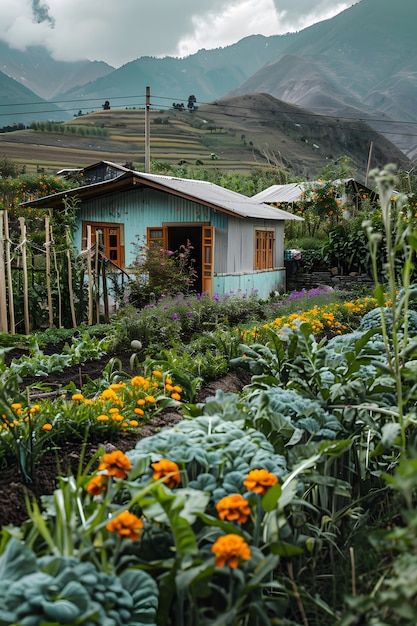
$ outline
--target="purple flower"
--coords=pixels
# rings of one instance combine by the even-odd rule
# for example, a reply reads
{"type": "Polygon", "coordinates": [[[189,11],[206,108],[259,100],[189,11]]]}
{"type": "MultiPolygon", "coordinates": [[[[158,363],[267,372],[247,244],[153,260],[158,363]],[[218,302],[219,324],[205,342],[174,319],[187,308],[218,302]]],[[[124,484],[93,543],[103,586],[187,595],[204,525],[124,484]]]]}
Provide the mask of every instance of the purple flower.
{"type": "Polygon", "coordinates": [[[174,321],[178,320],[178,316],[175,312],[172,317],[173,322],[174,321]]]}
{"type": "Polygon", "coordinates": [[[193,314],[191,313],[193,312],[188,312],[187,315],[188,318],[191,318],[193,314]]]}

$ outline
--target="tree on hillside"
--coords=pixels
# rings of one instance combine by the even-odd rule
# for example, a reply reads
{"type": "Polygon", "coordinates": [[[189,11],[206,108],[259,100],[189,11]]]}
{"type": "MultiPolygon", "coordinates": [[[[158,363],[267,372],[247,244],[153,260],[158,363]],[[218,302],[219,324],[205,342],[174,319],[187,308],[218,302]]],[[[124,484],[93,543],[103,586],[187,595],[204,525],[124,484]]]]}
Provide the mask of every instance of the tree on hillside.
{"type": "Polygon", "coordinates": [[[102,106],[103,110],[110,110],[111,106],[110,108],[110,103],[107,99],[104,104],[102,106]]]}
{"type": "Polygon", "coordinates": [[[190,111],[196,109],[195,104],[197,101],[195,95],[190,95],[188,98],[188,102],[187,107],[190,111]]]}

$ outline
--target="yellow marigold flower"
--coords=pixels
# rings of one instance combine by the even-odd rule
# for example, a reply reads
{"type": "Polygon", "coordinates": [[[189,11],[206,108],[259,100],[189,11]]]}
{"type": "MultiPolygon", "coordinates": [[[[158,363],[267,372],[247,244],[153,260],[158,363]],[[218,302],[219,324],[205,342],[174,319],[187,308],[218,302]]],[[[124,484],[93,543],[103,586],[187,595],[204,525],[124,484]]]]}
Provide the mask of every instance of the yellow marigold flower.
{"type": "Polygon", "coordinates": [[[137,376],[131,379],[131,385],[134,386],[143,386],[143,385],[145,381],[144,377],[141,376],[137,376]]]}
{"type": "Polygon", "coordinates": [[[171,384],[166,384],[165,387],[166,391],[170,392],[173,391],[174,388],[173,387],[171,384]]]}
{"type": "Polygon", "coordinates": [[[109,388],[108,388],[101,393],[101,398],[105,400],[110,399],[114,400],[117,399],[118,399],[117,396],[116,392],[113,389],[109,388]]]}
{"type": "Polygon", "coordinates": [[[93,496],[100,496],[103,492],[107,490],[107,477],[99,474],[92,478],[88,484],[86,489],[89,494],[93,496]]]}
{"type": "Polygon", "coordinates": [[[146,403],[145,399],[141,398],[142,399],[138,399],[137,402],[138,405],[141,406],[145,405],[146,403]]]}
{"type": "Polygon", "coordinates": [[[134,411],[135,414],[142,416],[144,415],[144,411],[143,410],[139,408],[135,408],[134,411]]]}
{"type": "Polygon", "coordinates": [[[250,511],[251,511],[249,502],[239,494],[235,494],[223,497],[216,505],[216,509],[221,520],[236,521],[242,524],[246,523],[250,515],[250,511]]]}
{"type": "Polygon", "coordinates": [[[46,423],[42,426],[42,430],[47,431],[49,431],[53,429],[52,424],[48,423],[46,423]]]}
{"type": "Polygon", "coordinates": [[[124,511],[109,521],[106,526],[107,529],[112,532],[116,532],[121,537],[130,539],[134,542],[140,538],[140,531],[143,527],[143,521],[133,514],[128,511],[124,511]]]}
{"type": "Polygon", "coordinates": [[[31,407],[29,412],[32,414],[40,411],[40,407],[39,405],[35,405],[31,407]]]}
{"type": "Polygon", "coordinates": [[[136,420],[130,420],[130,426],[134,427],[138,427],[139,425],[138,421],[136,420]]]}
{"type": "Polygon", "coordinates": [[[155,403],[156,401],[155,397],[148,395],[145,397],[145,401],[149,403],[155,403]]]}
{"type": "Polygon", "coordinates": [[[157,383],[156,381],[152,383],[152,387],[154,388],[158,388],[159,386],[158,381],[157,383]]]}
{"type": "Polygon", "coordinates": [[[94,401],[90,399],[86,399],[85,401],[85,405],[90,406],[94,404],[94,401]]]}
{"type": "Polygon", "coordinates": [[[125,383],[112,383],[109,387],[109,389],[116,391],[121,389],[125,388],[125,383]]]}
{"type": "Polygon", "coordinates": [[[119,412],[119,408],[115,407],[113,407],[109,409],[109,413],[112,414],[120,413],[119,412]]]}
{"type": "Polygon", "coordinates": [[[177,393],[175,393],[175,392],[171,394],[171,398],[175,400],[179,401],[181,400],[181,396],[177,393]]]}
{"type": "Polygon", "coordinates": [[[120,413],[113,413],[111,416],[112,421],[119,422],[123,421],[124,418],[123,417],[120,413]]]}
{"type": "Polygon", "coordinates": [[[106,415],[104,414],[100,414],[102,415],[97,416],[97,421],[108,421],[109,419],[110,418],[106,415]]]}
{"type": "Polygon", "coordinates": [[[176,463],[169,460],[163,459],[163,460],[150,464],[154,471],[153,475],[153,479],[158,480],[161,478],[166,477],[163,482],[167,484],[171,489],[181,482],[181,478],[178,465],[176,463]]]}
{"type": "Polygon", "coordinates": [[[159,370],[155,370],[151,373],[157,378],[162,378],[162,374],[159,370]]]}
{"type": "Polygon", "coordinates": [[[107,470],[107,476],[114,476],[119,479],[125,479],[128,473],[131,469],[131,463],[128,457],[124,453],[118,450],[103,455],[101,459],[102,459],[99,465],[99,471],[107,470]]]}
{"type": "Polygon", "coordinates": [[[259,494],[264,495],[268,489],[274,485],[278,482],[278,478],[273,474],[263,469],[256,469],[249,472],[244,481],[244,485],[248,491],[252,491],[259,494]]]}
{"type": "Polygon", "coordinates": [[[11,408],[15,411],[17,411],[21,409],[22,407],[23,406],[19,403],[13,403],[11,406],[11,408]]]}
{"type": "Polygon", "coordinates": [[[175,392],[180,393],[182,393],[183,390],[182,389],[180,386],[176,385],[177,386],[173,386],[175,387],[173,388],[175,392]]]}
{"type": "Polygon", "coordinates": [[[172,382],[173,382],[171,378],[167,376],[165,379],[165,383],[168,384],[172,384],[172,382]]]}
{"type": "Polygon", "coordinates": [[[85,398],[84,397],[81,393],[76,393],[72,395],[72,400],[75,401],[81,401],[85,398]]]}
{"type": "Polygon", "coordinates": [[[215,565],[219,567],[223,567],[227,564],[230,568],[234,569],[238,567],[240,561],[250,559],[251,553],[249,546],[243,538],[235,534],[228,534],[219,537],[210,549],[215,556],[215,565]]]}

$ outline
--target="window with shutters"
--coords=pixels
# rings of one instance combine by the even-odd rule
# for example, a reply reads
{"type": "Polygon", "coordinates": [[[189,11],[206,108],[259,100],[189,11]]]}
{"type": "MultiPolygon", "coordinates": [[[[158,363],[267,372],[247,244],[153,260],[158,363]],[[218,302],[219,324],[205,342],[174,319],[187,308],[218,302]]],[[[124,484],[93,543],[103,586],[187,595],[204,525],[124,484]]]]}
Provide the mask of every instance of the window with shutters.
{"type": "Polygon", "coordinates": [[[93,246],[99,238],[99,233],[102,233],[102,239],[104,251],[104,255],[114,264],[119,267],[124,267],[124,252],[121,239],[122,239],[121,226],[120,224],[114,224],[94,222],[83,222],[82,239],[82,246],[85,250],[87,246],[87,226],[91,226],[91,242],[93,246]]]}
{"type": "Polygon", "coordinates": [[[255,250],[254,269],[258,270],[263,269],[272,269],[274,266],[274,257],[273,253],[274,249],[274,231],[264,230],[255,230],[255,250]]]}

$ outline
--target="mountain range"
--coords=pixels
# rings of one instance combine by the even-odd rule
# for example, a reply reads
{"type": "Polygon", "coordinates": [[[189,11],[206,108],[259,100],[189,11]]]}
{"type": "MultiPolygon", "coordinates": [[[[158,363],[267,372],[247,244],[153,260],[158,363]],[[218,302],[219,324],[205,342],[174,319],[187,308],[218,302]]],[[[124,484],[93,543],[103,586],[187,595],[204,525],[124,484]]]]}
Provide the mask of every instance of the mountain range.
{"type": "Polygon", "coordinates": [[[230,46],[211,50],[203,50],[184,58],[166,58],[141,57],[116,69],[104,63],[85,61],[74,63],[54,61],[43,48],[29,48],[23,52],[10,49],[4,44],[0,44],[0,125],[43,119],[66,120],[81,112],[100,110],[107,99],[113,108],[144,108],[146,87],[150,86],[152,107],[162,111],[179,102],[187,103],[189,94],[195,94],[198,106],[253,94],[267,94],[285,103],[297,105],[314,114],[343,119],[366,121],[369,126],[390,141],[412,161],[417,155],[417,110],[414,104],[417,97],[417,47],[415,43],[417,0],[362,0],[333,18],[316,24],[296,33],[266,37],[259,35],[250,36],[230,46]]]}

